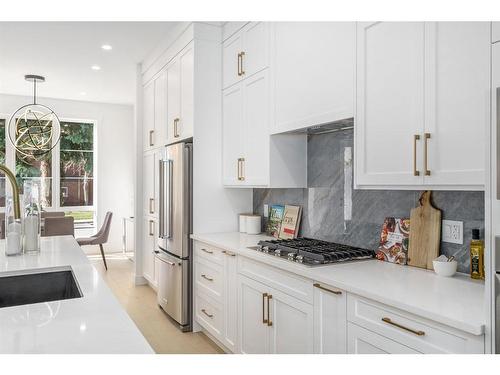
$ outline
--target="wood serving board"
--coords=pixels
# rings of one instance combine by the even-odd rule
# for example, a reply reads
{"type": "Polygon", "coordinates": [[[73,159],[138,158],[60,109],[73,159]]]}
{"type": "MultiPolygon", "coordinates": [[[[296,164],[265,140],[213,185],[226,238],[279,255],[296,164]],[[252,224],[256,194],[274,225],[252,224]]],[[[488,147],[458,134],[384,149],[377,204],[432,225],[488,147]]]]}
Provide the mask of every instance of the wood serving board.
{"type": "Polygon", "coordinates": [[[409,250],[408,248],[408,265],[422,268],[433,269],[432,261],[439,256],[441,228],[441,211],[431,205],[431,191],[424,191],[419,200],[420,206],[411,210],[410,221],[409,250]]]}

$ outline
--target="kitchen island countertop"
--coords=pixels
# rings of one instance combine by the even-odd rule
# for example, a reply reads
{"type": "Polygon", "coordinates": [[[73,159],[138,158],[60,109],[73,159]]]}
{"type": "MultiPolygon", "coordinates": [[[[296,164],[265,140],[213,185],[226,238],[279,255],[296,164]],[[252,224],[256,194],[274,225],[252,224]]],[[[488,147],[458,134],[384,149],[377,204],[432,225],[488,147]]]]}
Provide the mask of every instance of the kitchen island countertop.
{"type": "Polygon", "coordinates": [[[324,283],[357,295],[372,299],[474,335],[481,335],[485,331],[484,282],[472,280],[467,275],[459,274],[449,278],[436,275],[434,271],[393,264],[376,260],[366,260],[312,267],[271,256],[248,248],[248,246],[256,246],[259,240],[271,238],[264,235],[249,235],[236,232],[228,233],[192,234],[193,239],[215,246],[307,278],[314,281],[324,283]]]}
{"type": "Polygon", "coordinates": [[[0,241],[0,277],[10,275],[28,273],[50,269],[72,269],[83,296],[79,298],[0,308],[0,353],[98,353],[153,353],[152,349],[134,323],[119,303],[97,271],[91,264],[72,236],[57,236],[55,237],[43,237],[41,241],[41,252],[37,255],[24,255],[8,257],[4,253],[5,241],[0,241]]]}

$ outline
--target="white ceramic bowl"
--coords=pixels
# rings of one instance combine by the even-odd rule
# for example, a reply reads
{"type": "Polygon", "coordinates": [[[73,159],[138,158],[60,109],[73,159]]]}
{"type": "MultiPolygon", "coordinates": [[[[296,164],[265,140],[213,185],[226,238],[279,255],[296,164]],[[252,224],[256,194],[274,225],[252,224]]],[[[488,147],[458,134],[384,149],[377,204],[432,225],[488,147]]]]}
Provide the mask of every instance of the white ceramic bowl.
{"type": "Polygon", "coordinates": [[[454,260],[450,262],[445,262],[433,260],[433,267],[435,272],[440,276],[450,277],[452,276],[456,273],[458,264],[456,260],[454,260]]]}

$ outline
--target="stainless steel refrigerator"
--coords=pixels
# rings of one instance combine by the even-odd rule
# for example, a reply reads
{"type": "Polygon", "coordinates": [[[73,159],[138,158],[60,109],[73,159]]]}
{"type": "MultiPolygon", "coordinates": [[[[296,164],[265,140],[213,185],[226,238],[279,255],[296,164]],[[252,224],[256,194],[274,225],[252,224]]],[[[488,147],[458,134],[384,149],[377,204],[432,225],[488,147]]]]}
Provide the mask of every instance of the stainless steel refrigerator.
{"type": "Polygon", "coordinates": [[[192,230],[192,143],[179,143],[165,147],[163,156],[159,162],[159,228],[157,242],[158,249],[156,255],[159,260],[158,303],[163,310],[176,322],[183,331],[192,331],[192,241],[190,237],[192,230]]]}

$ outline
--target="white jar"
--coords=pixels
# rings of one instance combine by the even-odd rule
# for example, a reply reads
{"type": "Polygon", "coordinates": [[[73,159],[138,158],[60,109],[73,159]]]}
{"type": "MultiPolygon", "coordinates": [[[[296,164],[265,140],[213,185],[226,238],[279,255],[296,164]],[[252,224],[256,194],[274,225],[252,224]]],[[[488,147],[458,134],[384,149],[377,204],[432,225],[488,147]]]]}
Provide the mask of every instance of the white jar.
{"type": "Polygon", "coordinates": [[[261,233],[262,223],[262,219],[260,215],[248,215],[246,218],[246,233],[249,234],[259,234],[261,233]]]}

